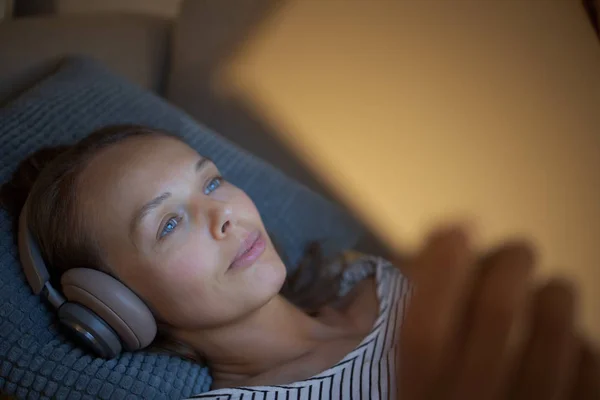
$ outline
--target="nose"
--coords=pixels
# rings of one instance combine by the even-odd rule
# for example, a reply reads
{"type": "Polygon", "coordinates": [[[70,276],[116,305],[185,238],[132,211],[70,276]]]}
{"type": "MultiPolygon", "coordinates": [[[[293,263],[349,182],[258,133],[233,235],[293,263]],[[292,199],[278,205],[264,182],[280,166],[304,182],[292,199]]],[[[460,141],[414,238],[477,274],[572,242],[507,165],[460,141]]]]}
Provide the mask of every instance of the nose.
{"type": "Polygon", "coordinates": [[[228,234],[232,226],[233,218],[233,211],[231,207],[228,203],[214,202],[211,208],[210,223],[209,221],[211,235],[217,240],[225,238],[228,234]]]}

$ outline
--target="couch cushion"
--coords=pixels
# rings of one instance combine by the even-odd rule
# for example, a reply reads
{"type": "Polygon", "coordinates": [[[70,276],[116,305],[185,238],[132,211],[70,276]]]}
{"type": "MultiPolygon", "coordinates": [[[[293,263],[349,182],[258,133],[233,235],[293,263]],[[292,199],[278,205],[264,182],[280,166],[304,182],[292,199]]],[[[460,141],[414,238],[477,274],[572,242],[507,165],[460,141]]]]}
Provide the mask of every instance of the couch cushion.
{"type": "Polygon", "coordinates": [[[160,92],[162,87],[171,26],[171,20],[153,16],[118,14],[102,14],[98,15],[72,15],[56,17],[36,17],[11,20],[0,24],[0,104],[55,70],[66,54],[83,54],[93,56],[139,85],[154,91],[160,92]]]}
{"type": "MultiPolygon", "coordinates": [[[[99,127],[116,123],[136,123],[170,131],[183,137],[202,154],[212,157],[228,180],[244,189],[256,203],[267,228],[282,246],[291,265],[297,264],[308,241],[320,240],[327,254],[332,255],[355,244],[361,233],[352,219],[338,208],[259,159],[244,151],[195,122],[185,114],[153,95],[114,75],[95,61],[79,57],[64,64],[58,72],[30,90],[0,111],[0,182],[7,181],[19,161],[41,147],[73,142],[99,127]]],[[[28,288],[19,264],[12,228],[14,221],[0,208],[0,337],[0,389],[23,398],[28,395],[64,398],[79,398],[83,395],[105,398],[121,398],[126,394],[163,398],[178,398],[207,390],[210,380],[206,368],[166,355],[158,355],[143,351],[132,354],[126,353],[111,361],[95,359],[73,346],[57,329],[54,316],[28,288]]]]}

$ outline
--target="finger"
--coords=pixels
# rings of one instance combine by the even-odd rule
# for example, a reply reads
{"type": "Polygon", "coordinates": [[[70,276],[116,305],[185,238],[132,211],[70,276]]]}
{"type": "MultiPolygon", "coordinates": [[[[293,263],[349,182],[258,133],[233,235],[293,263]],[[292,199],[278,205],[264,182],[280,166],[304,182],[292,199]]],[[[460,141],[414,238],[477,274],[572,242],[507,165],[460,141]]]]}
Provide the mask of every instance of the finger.
{"type": "Polygon", "coordinates": [[[593,350],[589,344],[584,342],[581,347],[581,349],[576,370],[576,376],[573,382],[571,399],[576,400],[596,400],[600,399],[600,356],[593,350]]]}
{"type": "Polygon", "coordinates": [[[481,275],[477,280],[471,300],[472,304],[469,326],[461,356],[457,361],[453,395],[458,399],[493,399],[500,396],[502,387],[506,383],[508,367],[510,362],[509,341],[512,332],[521,316],[529,297],[534,263],[534,252],[528,245],[521,243],[512,243],[502,247],[483,260],[481,275]]]}
{"type": "Polygon", "coordinates": [[[515,400],[564,399],[567,393],[574,368],[576,345],[574,329],[575,299],[574,291],[567,282],[556,280],[543,287],[537,294],[534,301],[533,318],[533,327],[523,357],[515,386],[515,400]]]}
{"type": "Polygon", "coordinates": [[[443,364],[448,342],[455,336],[456,329],[457,313],[464,301],[464,288],[468,276],[471,253],[466,233],[459,229],[448,229],[433,235],[417,259],[413,274],[414,293],[407,309],[401,334],[399,350],[401,357],[398,380],[402,399],[422,399],[438,375],[443,364]]]}

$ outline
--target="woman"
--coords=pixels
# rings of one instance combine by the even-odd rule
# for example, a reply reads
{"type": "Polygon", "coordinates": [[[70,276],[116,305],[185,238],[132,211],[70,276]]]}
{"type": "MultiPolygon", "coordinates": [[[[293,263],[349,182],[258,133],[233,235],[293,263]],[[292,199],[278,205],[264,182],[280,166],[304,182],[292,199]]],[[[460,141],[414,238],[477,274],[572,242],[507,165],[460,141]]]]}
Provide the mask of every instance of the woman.
{"type": "MultiPolygon", "coordinates": [[[[323,305],[303,299],[303,293],[287,283],[287,297],[280,293],[286,281],[286,270],[252,202],[244,192],[222,179],[216,166],[177,138],[144,127],[118,126],[100,130],[61,154],[46,166],[24,163],[2,191],[3,203],[19,214],[27,197],[28,226],[49,265],[69,269],[86,265],[111,274],[141,297],[159,321],[163,337],[185,349],[183,356],[206,360],[212,371],[214,392],[201,395],[205,398],[253,398],[273,391],[273,398],[391,398],[412,399],[439,398],[582,398],[597,395],[597,357],[574,328],[575,294],[569,284],[558,280],[536,290],[530,280],[535,262],[532,249],[518,241],[504,246],[475,261],[468,236],[461,228],[445,228],[433,234],[412,262],[402,267],[416,289],[409,300],[409,282],[386,260],[364,256],[347,258],[342,273],[334,273],[340,264],[329,264],[335,283],[326,285],[336,298],[321,295],[323,305]]],[[[317,281],[311,283],[322,295],[325,285],[317,281]]]]}

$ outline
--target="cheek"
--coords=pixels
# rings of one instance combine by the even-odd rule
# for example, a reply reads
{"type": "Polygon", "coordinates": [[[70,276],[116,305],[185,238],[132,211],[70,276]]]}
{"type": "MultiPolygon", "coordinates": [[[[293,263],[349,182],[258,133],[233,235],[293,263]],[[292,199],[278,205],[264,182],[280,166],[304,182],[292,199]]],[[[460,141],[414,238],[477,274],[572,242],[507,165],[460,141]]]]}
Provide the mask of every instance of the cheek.
{"type": "Polygon", "coordinates": [[[253,201],[242,190],[236,189],[236,194],[232,202],[236,213],[239,217],[245,221],[258,226],[264,229],[263,223],[259,213],[253,201]]]}
{"type": "Polygon", "coordinates": [[[142,278],[140,294],[147,300],[163,321],[178,326],[186,325],[192,322],[201,323],[211,317],[211,311],[218,305],[219,273],[219,255],[218,248],[204,240],[197,239],[188,243],[181,245],[167,257],[157,257],[146,262],[150,268],[146,268],[142,278]]]}
{"type": "Polygon", "coordinates": [[[182,285],[189,281],[211,281],[223,264],[223,258],[219,246],[210,240],[192,239],[181,245],[168,256],[170,257],[164,259],[165,269],[171,279],[182,285]]]}
{"type": "Polygon", "coordinates": [[[205,328],[221,325],[235,320],[261,306],[278,293],[285,278],[285,267],[272,247],[268,245],[268,249],[260,260],[248,270],[238,274],[229,274],[209,261],[211,252],[198,253],[188,249],[182,251],[165,262],[148,291],[153,296],[148,300],[163,321],[175,327],[191,329],[205,328]]]}

